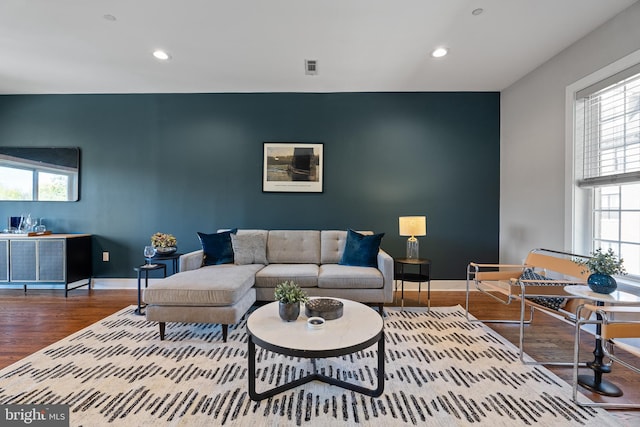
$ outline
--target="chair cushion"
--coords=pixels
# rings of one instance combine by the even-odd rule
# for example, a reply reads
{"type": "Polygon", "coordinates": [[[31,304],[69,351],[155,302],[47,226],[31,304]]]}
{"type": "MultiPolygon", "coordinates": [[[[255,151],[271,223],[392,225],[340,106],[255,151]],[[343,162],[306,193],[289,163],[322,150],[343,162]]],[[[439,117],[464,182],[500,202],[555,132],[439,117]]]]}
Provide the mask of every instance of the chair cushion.
{"type": "MultiPolygon", "coordinates": [[[[557,311],[564,307],[567,301],[567,298],[559,297],[526,297],[526,299],[537,304],[557,311]]],[[[528,268],[523,271],[519,279],[528,280],[553,280],[534,272],[532,269],[528,268]]],[[[544,283],[528,282],[527,286],[552,286],[552,284],[544,283]]]]}
{"type": "Polygon", "coordinates": [[[349,229],[347,233],[347,237],[344,251],[339,263],[341,265],[367,267],[377,267],[377,255],[379,251],[381,241],[384,233],[369,235],[363,235],[353,230],[349,229]]]}
{"type": "Polygon", "coordinates": [[[237,228],[232,230],[216,233],[209,234],[198,232],[197,233],[201,243],[203,251],[203,260],[202,265],[205,266],[234,263],[234,254],[230,235],[237,232],[237,228]]]}
{"type": "Polygon", "coordinates": [[[234,263],[238,265],[255,264],[268,264],[266,253],[266,246],[268,233],[266,230],[258,231],[250,231],[240,230],[235,234],[231,234],[231,239],[234,256],[234,263]]]}

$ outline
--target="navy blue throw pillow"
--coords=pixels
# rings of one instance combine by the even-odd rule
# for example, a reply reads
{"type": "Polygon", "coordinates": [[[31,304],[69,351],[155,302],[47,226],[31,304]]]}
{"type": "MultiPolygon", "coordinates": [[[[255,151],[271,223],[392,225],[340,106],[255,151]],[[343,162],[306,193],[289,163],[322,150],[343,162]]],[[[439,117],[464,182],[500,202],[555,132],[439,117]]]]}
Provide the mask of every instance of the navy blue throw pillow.
{"type": "Polygon", "coordinates": [[[341,265],[369,267],[377,267],[377,256],[382,238],[384,233],[372,235],[364,235],[349,229],[347,235],[345,247],[343,254],[339,263],[341,265]]]}
{"type": "Polygon", "coordinates": [[[197,233],[201,243],[203,251],[203,266],[233,263],[234,261],[234,254],[231,239],[231,234],[235,234],[237,232],[237,228],[219,233],[207,234],[199,232],[197,233]]]}

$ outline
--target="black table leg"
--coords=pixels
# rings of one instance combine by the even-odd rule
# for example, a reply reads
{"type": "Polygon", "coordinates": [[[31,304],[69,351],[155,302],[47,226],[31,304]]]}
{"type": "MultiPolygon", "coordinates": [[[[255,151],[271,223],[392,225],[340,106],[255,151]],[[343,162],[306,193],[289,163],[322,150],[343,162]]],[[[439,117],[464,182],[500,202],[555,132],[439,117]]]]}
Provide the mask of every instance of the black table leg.
{"type": "Polygon", "coordinates": [[[309,375],[260,393],[256,392],[256,379],[255,344],[250,334],[248,338],[248,377],[249,395],[252,400],[257,401],[265,399],[307,383],[316,380],[332,385],[338,386],[348,390],[355,391],[371,397],[379,397],[384,391],[384,375],[385,371],[384,364],[384,359],[385,343],[384,332],[382,332],[378,341],[377,388],[371,389],[323,375],[316,372],[315,358],[312,361],[314,372],[309,375]]]}
{"type": "Polygon", "coordinates": [[[163,263],[159,263],[161,264],[151,265],[146,264],[133,269],[137,272],[137,307],[134,311],[135,314],[140,315],[144,315],[143,308],[147,306],[142,301],[142,295],[141,281],[142,273],[144,270],[145,288],[149,287],[148,286],[149,271],[159,270],[163,270],[163,277],[168,277],[166,272],[167,266],[163,263]]]}
{"type": "MultiPolygon", "coordinates": [[[[593,376],[583,375],[578,375],[578,383],[583,387],[593,392],[607,396],[618,397],[623,395],[622,390],[614,384],[608,381],[602,379],[602,374],[611,372],[611,365],[603,363],[604,355],[602,339],[600,338],[601,330],[601,323],[596,323],[596,339],[595,348],[593,352],[595,361],[587,362],[586,366],[594,371],[593,376]]],[[[601,321],[603,317],[596,313],[597,319],[601,321]]],[[[602,306],[604,302],[597,302],[597,306],[602,306]]]]}
{"type": "Polygon", "coordinates": [[[404,264],[401,264],[401,310],[403,310],[404,306],[404,264]]]}
{"type": "MultiPolygon", "coordinates": [[[[135,314],[139,315],[143,315],[141,301],[141,270],[137,270],[137,307],[134,311],[135,314]]],[[[148,271],[145,271],[146,276],[148,277],[148,271]]]]}

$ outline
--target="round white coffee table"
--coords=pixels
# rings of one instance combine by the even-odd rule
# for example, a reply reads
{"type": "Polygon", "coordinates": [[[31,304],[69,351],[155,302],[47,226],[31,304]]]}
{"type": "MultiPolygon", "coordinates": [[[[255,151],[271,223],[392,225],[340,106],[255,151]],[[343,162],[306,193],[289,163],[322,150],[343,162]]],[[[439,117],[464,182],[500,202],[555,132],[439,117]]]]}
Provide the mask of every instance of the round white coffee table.
{"type": "Polygon", "coordinates": [[[261,400],[312,381],[317,380],[374,397],[380,396],[384,389],[384,323],[382,317],[372,308],[357,302],[335,298],[343,303],[343,316],[337,319],[327,320],[323,329],[311,329],[307,327],[307,319],[301,306],[301,316],[294,322],[285,322],[279,317],[278,302],[269,303],[255,310],[247,319],[249,372],[248,378],[250,399],[261,400]],[[378,343],[377,389],[371,389],[323,375],[317,372],[314,359],[344,356],[367,348],[378,343]],[[267,350],[288,356],[312,359],[313,373],[290,382],[260,393],[256,391],[256,371],[255,344],[267,350]]]}

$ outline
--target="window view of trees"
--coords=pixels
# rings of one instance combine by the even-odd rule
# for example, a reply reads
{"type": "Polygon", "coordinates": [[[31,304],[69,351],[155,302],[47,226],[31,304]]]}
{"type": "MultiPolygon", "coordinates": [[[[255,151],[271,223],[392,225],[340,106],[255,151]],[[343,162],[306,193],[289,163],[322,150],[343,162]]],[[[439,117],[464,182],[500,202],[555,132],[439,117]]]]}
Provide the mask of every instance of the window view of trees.
{"type": "Polygon", "coordinates": [[[37,185],[38,191],[38,200],[65,201],[69,199],[69,180],[68,176],[43,172],[39,172],[37,185]]]}
{"type": "Polygon", "coordinates": [[[29,201],[69,201],[78,199],[79,149],[63,147],[0,147],[0,200],[29,201]]]}
{"type": "Polygon", "coordinates": [[[8,167],[0,167],[0,200],[36,200],[59,201],[65,201],[69,200],[69,184],[70,178],[68,174],[60,174],[8,167]],[[34,194],[37,194],[37,198],[34,198],[34,194]]]}
{"type": "Polygon", "coordinates": [[[0,200],[33,200],[33,171],[8,167],[0,167],[0,200]]]}

